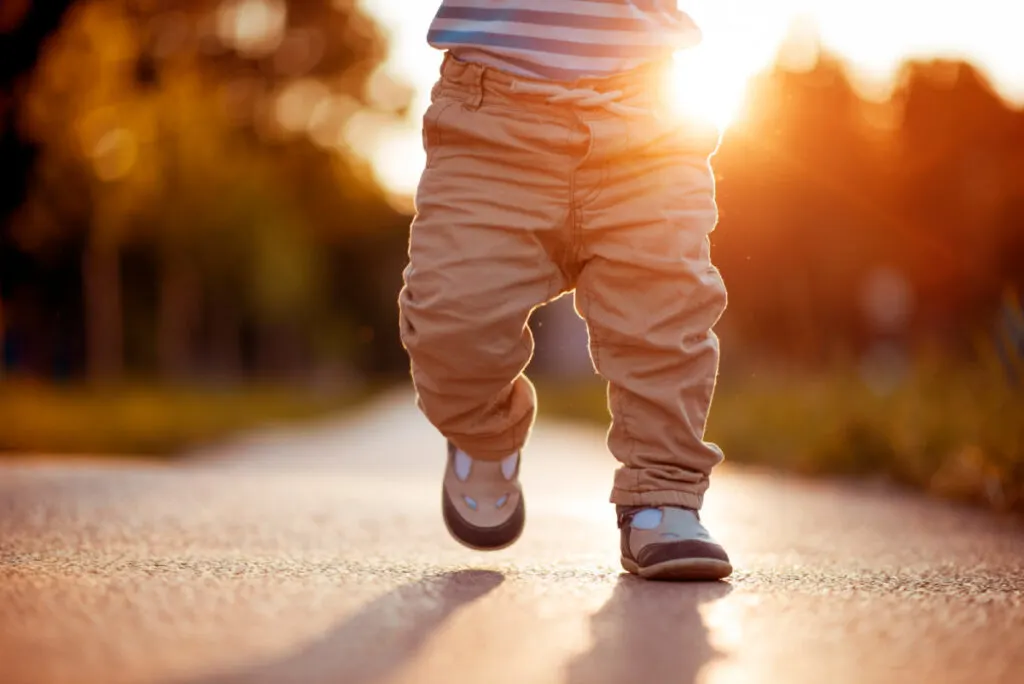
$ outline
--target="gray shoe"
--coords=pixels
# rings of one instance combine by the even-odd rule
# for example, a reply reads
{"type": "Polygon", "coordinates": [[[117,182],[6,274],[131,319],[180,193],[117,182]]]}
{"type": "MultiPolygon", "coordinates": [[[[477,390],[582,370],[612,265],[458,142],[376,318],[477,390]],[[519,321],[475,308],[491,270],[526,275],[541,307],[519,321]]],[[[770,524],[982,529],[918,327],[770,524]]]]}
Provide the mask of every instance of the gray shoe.
{"type": "Polygon", "coordinates": [[[621,534],[621,565],[627,571],[647,579],[670,580],[718,580],[729,576],[733,569],[726,551],[710,535],[701,523],[697,512],[683,508],[666,506],[662,507],[618,507],[618,517],[621,534]]]}
{"type": "Polygon", "coordinates": [[[499,462],[473,460],[449,442],[447,466],[443,480],[442,508],[444,520],[450,534],[463,545],[475,550],[500,550],[513,544],[522,534],[525,524],[525,506],[519,481],[520,457],[518,452],[499,462]]]}

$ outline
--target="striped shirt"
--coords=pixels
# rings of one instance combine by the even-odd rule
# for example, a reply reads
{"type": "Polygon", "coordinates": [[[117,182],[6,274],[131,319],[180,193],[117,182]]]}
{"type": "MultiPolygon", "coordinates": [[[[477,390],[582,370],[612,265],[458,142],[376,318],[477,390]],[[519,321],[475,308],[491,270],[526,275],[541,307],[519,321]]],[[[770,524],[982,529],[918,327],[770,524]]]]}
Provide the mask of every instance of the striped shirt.
{"type": "Polygon", "coordinates": [[[634,68],[701,41],[700,30],[689,16],[677,9],[676,0],[443,0],[428,32],[428,43],[437,49],[450,51],[462,60],[482,63],[522,76],[572,82],[580,77],[605,76],[634,68]]]}

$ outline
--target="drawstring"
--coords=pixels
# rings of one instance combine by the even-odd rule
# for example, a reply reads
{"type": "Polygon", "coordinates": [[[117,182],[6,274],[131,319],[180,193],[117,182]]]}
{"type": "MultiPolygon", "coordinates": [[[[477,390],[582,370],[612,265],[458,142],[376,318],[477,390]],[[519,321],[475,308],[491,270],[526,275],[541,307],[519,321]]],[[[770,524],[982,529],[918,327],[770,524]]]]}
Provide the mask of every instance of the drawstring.
{"type": "Polygon", "coordinates": [[[642,114],[647,111],[643,108],[627,105],[619,101],[625,94],[621,91],[612,91],[601,93],[595,90],[587,88],[566,88],[556,84],[551,84],[521,81],[514,81],[512,85],[512,90],[526,94],[546,95],[548,103],[557,104],[563,104],[568,103],[590,108],[604,108],[610,112],[626,116],[642,114]]]}

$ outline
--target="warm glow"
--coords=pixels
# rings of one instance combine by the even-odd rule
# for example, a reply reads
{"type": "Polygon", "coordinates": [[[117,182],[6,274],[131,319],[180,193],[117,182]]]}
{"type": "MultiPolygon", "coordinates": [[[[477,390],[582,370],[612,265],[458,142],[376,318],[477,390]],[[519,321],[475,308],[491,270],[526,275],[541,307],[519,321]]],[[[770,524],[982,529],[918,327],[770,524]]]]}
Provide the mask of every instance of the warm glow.
{"type": "Polygon", "coordinates": [[[257,57],[273,53],[282,42],[286,25],[287,7],[281,0],[227,0],[220,6],[217,19],[217,29],[222,43],[236,49],[239,53],[252,57],[257,57]]]}
{"type": "MultiPolygon", "coordinates": [[[[1024,59],[1020,58],[1019,26],[1024,19],[1024,9],[1004,0],[975,0],[967,10],[955,3],[935,3],[929,0],[863,0],[859,3],[819,0],[680,0],[678,6],[693,16],[703,29],[704,41],[698,48],[679,54],[668,86],[673,105],[685,116],[695,116],[723,128],[742,125],[742,105],[749,78],[774,63],[785,38],[796,28],[804,36],[809,28],[819,33],[824,46],[850,62],[856,86],[873,93],[885,92],[903,59],[914,57],[967,57],[992,77],[1001,94],[1018,103],[1024,102],[1024,59]]],[[[425,44],[426,29],[441,0],[358,0],[389,33],[391,55],[381,75],[413,84],[414,100],[409,113],[409,126],[419,125],[441,57],[425,44]]],[[[393,139],[377,138],[380,144],[371,155],[377,173],[389,191],[399,194],[414,189],[412,166],[422,163],[421,138],[404,132],[393,139]]],[[[784,56],[788,66],[799,68],[814,52],[812,47],[792,43],[784,56]]]]}
{"type": "Polygon", "coordinates": [[[673,107],[681,116],[692,117],[711,124],[723,130],[734,121],[743,102],[747,81],[754,71],[749,64],[745,64],[741,54],[716,55],[713,50],[698,48],[676,56],[668,85],[673,107]]]}
{"type": "Polygon", "coordinates": [[[277,99],[275,112],[279,125],[288,132],[297,132],[307,128],[318,105],[330,96],[330,91],[324,84],[314,79],[300,79],[289,84],[280,94],[277,99]]]}
{"type": "Polygon", "coordinates": [[[102,181],[114,181],[125,177],[132,169],[138,159],[138,148],[136,138],[130,131],[120,127],[107,132],[97,142],[91,153],[95,172],[102,181]]]}
{"type": "Polygon", "coordinates": [[[797,14],[798,0],[775,0],[774,11],[754,23],[754,9],[742,0],[694,0],[682,4],[702,28],[703,40],[697,47],[676,53],[670,88],[673,103],[682,116],[695,117],[723,129],[739,122],[749,80],[776,60],[784,37],[793,33],[793,21],[797,14]]]}
{"type": "Polygon", "coordinates": [[[314,143],[323,148],[333,148],[344,144],[344,132],[346,123],[350,117],[359,111],[360,105],[355,99],[344,95],[332,95],[321,99],[317,105],[311,110],[307,126],[310,136],[314,143]]]}
{"type": "Polygon", "coordinates": [[[402,128],[382,140],[376,150],[374,169],[377,180],[386,188],[397,195],[411,195],[415,192],[425,160],[425,156],[422,146],[422,138],[418,129],[402,128]]]}

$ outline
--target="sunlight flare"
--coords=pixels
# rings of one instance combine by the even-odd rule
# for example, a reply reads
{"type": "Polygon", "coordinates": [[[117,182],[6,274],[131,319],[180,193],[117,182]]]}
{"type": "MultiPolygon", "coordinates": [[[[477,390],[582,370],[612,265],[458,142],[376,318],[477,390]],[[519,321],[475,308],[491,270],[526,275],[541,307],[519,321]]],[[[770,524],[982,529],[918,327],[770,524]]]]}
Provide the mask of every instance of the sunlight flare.
{"type": "Polygon", "coordinates": [[[671,106],[681,117],[692,117],[723,130],[735,121],[739,114],[744,100],[747,83],[754,70],[745,66],[741,60],[715,50],[699,47],[676,54],[670,74],[668,87],[671,106]]]}

